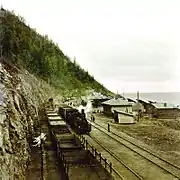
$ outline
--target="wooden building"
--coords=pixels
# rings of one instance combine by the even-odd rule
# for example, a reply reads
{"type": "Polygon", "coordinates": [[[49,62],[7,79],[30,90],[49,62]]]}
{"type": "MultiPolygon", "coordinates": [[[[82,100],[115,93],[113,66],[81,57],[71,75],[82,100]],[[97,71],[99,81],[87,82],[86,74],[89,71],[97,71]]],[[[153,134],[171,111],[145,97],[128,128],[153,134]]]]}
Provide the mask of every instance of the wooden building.
{"type": "Polygon", "coordinates": [[[165,103],[161,103],[139,99],[138,102],[143,105],[143,114],[144,116],[148,116],[150,118],[167,119],[175,119],[179,117],[180,115],[180,111],[179,107],[176,106],[172,104],[165,103]]]}
{"type": "Polygon", "coordinates": [[[105,96],[103,97],[95,97],[91,100],[92,102],[93,107],[96,108],[101,107],[103,102],[108,101],[106,100],[110,100],[110,98],[105,96]]]}
{"type": "Polygon", "coordinates": [[[109,116],[113,116],[114,112],[114,110],[122,112],[131,113],[132,113],[132,103],[129,103],[128,101],[121,98],[115,98],[111,99],[102,103],[103,109],[103,113],[109,116]]]}
{"type": "Polygon", "coordinates": [[[146,100],[139,99],[137,100],[139,104],[140,103],[142,106],[142,111],[143,115],[150,117],[152,117],[153,111],[154,111],[154,107],[152,103],[146,100]]]}
{"type": "Polygon", "coordinates": [[[88,101],[91,101],[92,102],[93,112],[102,112],[103,110],[102,103],[106,101],[111,99],[111,97],[106,96],[99,93],[94,93],[94,94],[88,97],[88,101]]]}
{"type": "Polygon", "coordinates": [[[113,112],[117,115],[116,119],[117,117],[116,122],[116,123],[125,124],[130,124],[135,123],[135,120],[133,114],[120,111],[113,110],[115,111],[113,112]]]}
{"type": "Polygon", "coordinates": [[[153,103],[152,105],[154,106],[152,115],[154,118],[163,119],[176,119],[180,117],[180,109],[176,106],[172,104],[162,103],[153,103]]]}

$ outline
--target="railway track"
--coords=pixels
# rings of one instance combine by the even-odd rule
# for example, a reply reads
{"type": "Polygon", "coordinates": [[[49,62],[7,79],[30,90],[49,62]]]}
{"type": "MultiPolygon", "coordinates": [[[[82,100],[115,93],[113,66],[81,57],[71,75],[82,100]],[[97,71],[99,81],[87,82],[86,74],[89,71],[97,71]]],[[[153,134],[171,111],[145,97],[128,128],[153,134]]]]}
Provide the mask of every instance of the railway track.
{"type": "MultiPolygon", "coordinates": [[[[110,175],[105,172],[103,167],[97,163],[96,159],[95,159],[90,156],[89,155],[88,151],[85,150],[81,144],[81,141],[74,135],[74,131],[71,128],[64,120],[64,119],[55,112],[51,111],[46,111],[48,125],[50,129],[51,138],[56,151],[58,159],[61,160],[65,170],[67,177],[68,180],[77,180],[85,179],[89,180],[96,179],[108,180],[110,179],[110,175]]],[[[56,179],[58,178],[53,178],[56,179]]]]}
{"type": "MultiPolygon", "coordinates": [[[[96,123],[94,123],[90,122],[93,127],[99,131],[104,134],[112,140],[125,148],[122,148],[127,150],[125,151],[130,151],[142,158],[150,163],[146,168],[151,168],[153,164],[154,166],[155,164],[156,168],[159,168],[159,176],[160,178],[156,177],[159,179],[161,178],[171,180],[169,179],[180,179],[180,168],[177,166],[167,161],[142,147],[119,135],[113,132],[107,132],[107,130],[102,126],[96,123]],[[164,177],[163,175],[160,176],[160,171],[161,172],[162,175],[164,173],[164,177]]],[[[145,176],[143,173],[143,171],[142,170],[139,174],[144,178],[142,179],[150,179],[152,178],[148,177],[147,172],[145,176]]],[[[152,169],[148,169],[150,173],[151,171],[155,173],[156,172],[152,169]]],[[[138,170],[137,166],[132,169],[137,169],[136,171],[138,171],[138,170]]],[[[149,176],[151,176],[150,174],[149,176]]]]}
{"type": "Polygon", "coordinates": [[[84,135],[84,136],[88,142],[96,147],[101,153],[104,157],[108,157],[111,156],[111,160],[113,163],[114,170],[113,175],[115,179],[128,180],[140,180],[144,179],[127,165],[113,152],[108,148],[106,147],[99,141],[94,137],[90,135],[84,135]]]}

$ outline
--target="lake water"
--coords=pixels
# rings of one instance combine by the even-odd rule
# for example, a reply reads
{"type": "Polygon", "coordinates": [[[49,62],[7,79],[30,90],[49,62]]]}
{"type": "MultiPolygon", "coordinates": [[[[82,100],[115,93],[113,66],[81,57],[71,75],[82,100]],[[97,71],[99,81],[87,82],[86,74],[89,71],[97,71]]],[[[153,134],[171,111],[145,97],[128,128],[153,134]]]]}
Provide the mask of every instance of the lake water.
{"type": "MultiPolygon", "coordinates": [[[[170,92],[166,93],[140,93],[139,96],[140,100],[142,97],[142,99],[155,101],[160,102],[164,102],[176,104],[180,104],[180,92],[170,92]]],[[[136,99],[137,97],[137,93],[128,93],[123,95],[126,97],[132,98],[136,99]]]]}

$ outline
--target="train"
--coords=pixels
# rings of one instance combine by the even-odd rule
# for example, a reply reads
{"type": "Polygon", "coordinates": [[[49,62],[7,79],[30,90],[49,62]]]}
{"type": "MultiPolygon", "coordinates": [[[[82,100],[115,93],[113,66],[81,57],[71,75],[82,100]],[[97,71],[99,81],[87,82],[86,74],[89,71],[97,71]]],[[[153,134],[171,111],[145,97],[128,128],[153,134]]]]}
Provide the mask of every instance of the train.
{"type": "Polygon", "coordinates": [[[91,124],[89,123],[88,122],[85,116],[84,110],[83,108],[81,113],[76,109],[70,106],[66,105],[61,105],[59,108],[58,112],[61,117],[71,126],[72,130],[73,130],[78,134],[89,134],[91,131],[91,124]]]}

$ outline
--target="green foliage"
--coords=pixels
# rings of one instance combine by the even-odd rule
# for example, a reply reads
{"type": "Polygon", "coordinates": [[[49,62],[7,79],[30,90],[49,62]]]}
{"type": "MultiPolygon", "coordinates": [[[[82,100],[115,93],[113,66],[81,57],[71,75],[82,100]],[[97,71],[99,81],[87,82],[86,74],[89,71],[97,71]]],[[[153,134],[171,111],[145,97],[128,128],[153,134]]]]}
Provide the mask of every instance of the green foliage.
{"type": "Polygon", "coordinates": [[[46,36],[42,36],[25,24],[25,20],[21,17],[16,16],[13,12],[6,11],[6,16],[2,20],[2,33],[3,35],[1,39],[2,49],[2,54],[9,59],[19,67],[23,67],[22,66],[51,84],[57,88],[62,89],[67,89],[71,90],[75,88],[76,89],[95,89],[101,92],[109,92],[105,87],[97,82],[88,72],[84,70],[79,66],[75,60],[73,62],[66,56],[63,53],[55,43],[46,36]]]}

